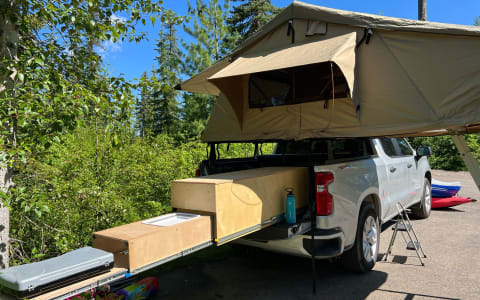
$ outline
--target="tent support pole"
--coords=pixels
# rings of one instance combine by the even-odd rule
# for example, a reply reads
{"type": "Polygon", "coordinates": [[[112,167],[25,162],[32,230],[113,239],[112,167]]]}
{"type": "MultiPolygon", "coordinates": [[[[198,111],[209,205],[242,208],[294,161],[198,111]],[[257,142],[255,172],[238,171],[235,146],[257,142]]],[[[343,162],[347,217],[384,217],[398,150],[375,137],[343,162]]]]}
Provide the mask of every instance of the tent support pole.
{"type": "Polygon", "coordinates": [[[473,156],[467,144],[463,135],[452,135],[452,138],[465,164],[470,173],[474,180],[478,190],[480,191],[480,167],[478,162],[473,156]]]}
{"type": "Polygon", "coordinates": [[[427,21],[427,0],[418,0],[418,20],[425,21],[427,21]]]}

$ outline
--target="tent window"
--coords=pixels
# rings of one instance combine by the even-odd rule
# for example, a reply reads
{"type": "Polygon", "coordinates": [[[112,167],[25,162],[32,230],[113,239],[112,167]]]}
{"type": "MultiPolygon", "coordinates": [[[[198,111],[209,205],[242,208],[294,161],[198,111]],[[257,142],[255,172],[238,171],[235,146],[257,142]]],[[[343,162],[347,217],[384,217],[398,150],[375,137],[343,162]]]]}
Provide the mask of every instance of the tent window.
{"type": "MultiPolygon", "coordinates": [[[[250,74],[249,85],[249,108],[258,108],[274,106],[295,104],[332,99],[332,66],[330,62],[326,62],[316,64],[256,73],[250,74]]],[[[333,76],[335,91],[335,98],[345,98],[349,93],[347,82],[342,72],[338,66],[333,63],[333,76]]]]}

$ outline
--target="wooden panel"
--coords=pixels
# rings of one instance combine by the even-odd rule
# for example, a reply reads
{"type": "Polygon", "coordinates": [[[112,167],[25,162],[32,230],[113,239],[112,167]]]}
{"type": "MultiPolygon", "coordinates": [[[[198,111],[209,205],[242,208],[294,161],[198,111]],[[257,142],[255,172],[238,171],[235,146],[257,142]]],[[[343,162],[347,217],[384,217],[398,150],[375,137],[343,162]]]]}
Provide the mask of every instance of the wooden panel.
{"type": "Polygon", "coordinates": [[[175,212],[181,212],[193,214],[197,214],[209,216],[211,217],[211,225],[212,241],[216,234],[216,225],[215,227],[216,221],[216,214],[213,212],[200,211],[196,210],[182,209],[174,209],[175,212]]]}
{"type": "Polygon", "coordinates": [[[200,180],[192,180],[188,179],[186,180],[181,180],[173,181],[171,185],[171,195],[172,207],[193,210],[203,211],[215,213],[216,211],[216,202],[210,200],[215,198],[215,190],[216,184],[222,183],[224,182],[213,181],[208,184],[200,180]],[[175,201],[176,205],[173,204],[175,201]]]}
{"type": "Polygon", "coordinates": [[[94,238],[93,247],[114,253],[115,265],[133,270],[160,260],[190,248],[212,240],[211,220],[211,216],[203,216],[181,223],[169,226],[158,226],[146,224],[138,222],[120,226],[95,233],[94,238]],[[128,252],[123,250],[119,241],[127,246],[128,252]]]}
{"type": "Polygon", "coordinates": [[[308,168],[298,167],[270,167],[226,173],[174,181],[172,185],[172,204],[173,208],[210,212],[214,211],[216,215],[215,230],[215,238],[220,239],[259,224],[284,213],[285,209],[286,188],[292,187],[296,196],[297,207],[302,207],[308,205],[308,168]]]}
{"type": "Polygon", "coordinates": [[[126,253],[128,252],[128,242],[123,239],[119,239],[111,237],[107,239],[108,238],[98,238],[94,233],[93,240],[93,247],[99,249],[107,251],[113,253],[114,257],[114,266],[122,268],[128,268],[129,262],[129,257],[126,253]]]}

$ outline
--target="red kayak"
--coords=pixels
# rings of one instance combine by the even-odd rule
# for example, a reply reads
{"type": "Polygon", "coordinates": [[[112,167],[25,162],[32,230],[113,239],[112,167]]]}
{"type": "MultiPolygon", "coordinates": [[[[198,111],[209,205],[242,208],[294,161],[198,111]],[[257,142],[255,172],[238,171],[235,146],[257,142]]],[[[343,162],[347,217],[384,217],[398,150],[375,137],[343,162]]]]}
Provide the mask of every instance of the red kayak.
{"type": "Polygon", "coordinates": [[[473,199],[453,196],[453,197],[444,198],[440,198],[432,197],[432,201],[431,208],[443,208],[455,206],[471,202],[473,202],[473,199]]]}

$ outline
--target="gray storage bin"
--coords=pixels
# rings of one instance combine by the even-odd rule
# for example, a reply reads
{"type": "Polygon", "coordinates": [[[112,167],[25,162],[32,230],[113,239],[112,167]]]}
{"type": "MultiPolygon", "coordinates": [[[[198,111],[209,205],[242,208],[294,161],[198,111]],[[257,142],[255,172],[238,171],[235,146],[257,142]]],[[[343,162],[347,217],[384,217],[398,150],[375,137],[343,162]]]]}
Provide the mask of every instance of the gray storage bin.
{"type": "Polygon", "coordinates": [[[112,253],[90,247],[85,247],[67,253],[57,257],[38,262],[12,267],[4,270],[0,270],[0,285],[4,286],[10,292],[19,297],[30,297],[63,287],[68,285],[97,275],[106,272],[112,268],[114,262],[112,253]]]}

